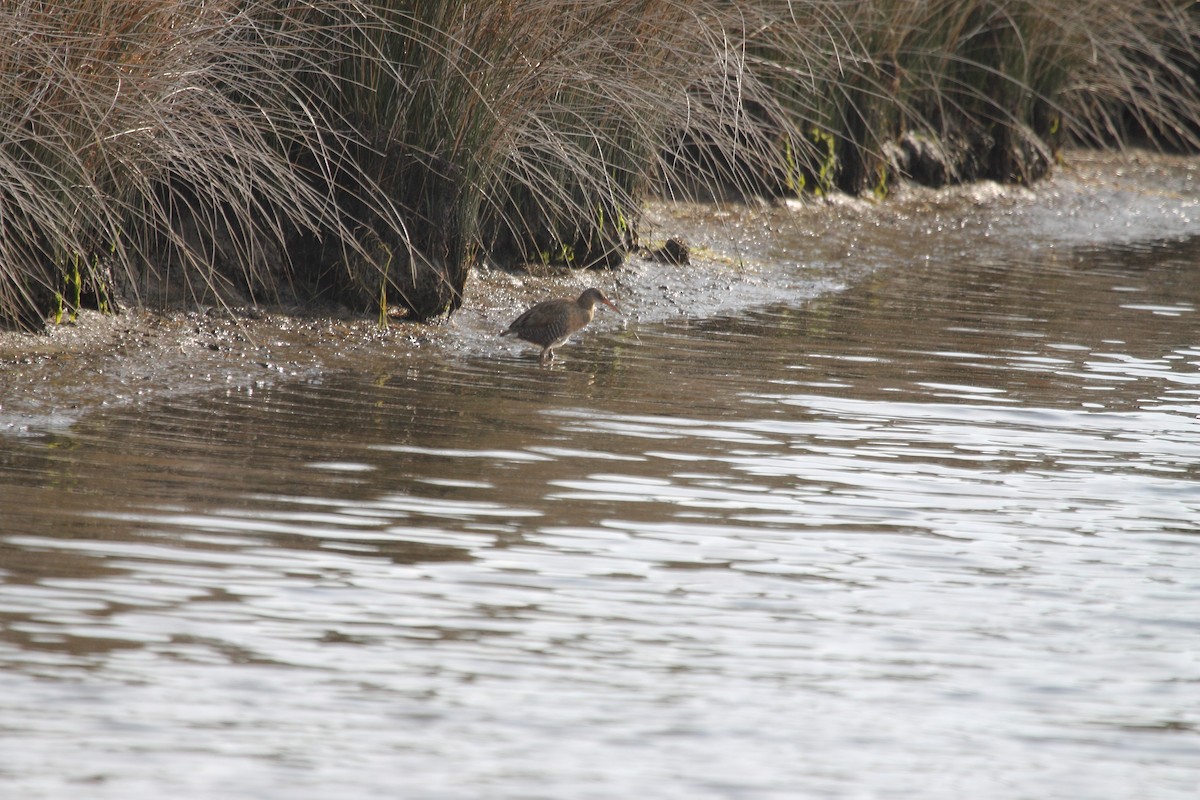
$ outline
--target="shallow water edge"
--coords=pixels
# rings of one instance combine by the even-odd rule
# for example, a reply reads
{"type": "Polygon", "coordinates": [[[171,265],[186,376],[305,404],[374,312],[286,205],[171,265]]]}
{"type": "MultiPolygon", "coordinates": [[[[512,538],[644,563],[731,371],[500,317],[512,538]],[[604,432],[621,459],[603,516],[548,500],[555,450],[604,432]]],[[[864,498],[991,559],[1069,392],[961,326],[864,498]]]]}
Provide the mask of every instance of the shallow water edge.
{"type": "MultiPolygon", "coordinates": [[[[884,204],[845,196],[774,206],[756,205],[650,204],[644,242],[682,235],[693,248],[692,266],[678,268],[633,255],[621,270],[515,273],[479,268],[471,275],[463,308],[451,320],[426,324],[390,320],[386,327],[359,315],[314,316],[260,308],[204,308],[183,312],[156,312],[133,309],[109,317],[85,310],[74,323],[47,327],[45,334],[0,333],[0,362],[5,380],[0,400],[0,432],[17,433],[27,429],[68,424],[92,410],[192,392],[224,388],[251,388],[334,369],[352,369],[407,358],[420,349],[439,348],[455,354],[511,354],[514,346],[492,339],[522,308],[547,296],[574,294],[592,284],[621,299],[624,316],[597,320],[590,330],[625,329],[672,320],[705,318],[783,303],[794,303],[840,290],[880,268],[902,268],[937,256],[936,234],[970,224],[971,215],[988,207],[1009,224],[1036,216],[1050,237],[1042,246],[1078,248],[1080,235],[1096,245],[1119,244],[1124,236],[1154,239],[1157,226],[1170,226],[1174,218],[1157,204],[1164,172],[1185,176],[1196,170],[1196,159],[1145,153],[1120,154],[1079,151],[1054,176],[1030,189],[985,183],[934,190],[908,186],[884,204]],[[897,227],[922,237],[920,249],[898,259],[887,231],[897,227]],[[1103,216],[1124,203],[1134,224],[1108,224],[1103,216]],[[1139,205],[1156,205],[1154,213],[1141,214],[1139,205]]],[[[1019,242],[1013,231],[980,230],[980,237],[1019,242]]]]}

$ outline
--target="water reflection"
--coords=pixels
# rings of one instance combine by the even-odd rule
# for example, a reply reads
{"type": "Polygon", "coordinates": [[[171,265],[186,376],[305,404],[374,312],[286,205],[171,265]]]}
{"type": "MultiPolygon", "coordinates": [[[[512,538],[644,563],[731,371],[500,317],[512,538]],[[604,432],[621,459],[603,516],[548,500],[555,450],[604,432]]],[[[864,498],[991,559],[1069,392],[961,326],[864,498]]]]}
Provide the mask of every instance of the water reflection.
{"type": "MultiPolygon", "coordinates": [[[[180,398],[86,417],[68,429],[8,441],[0,455],[5,529],[0,538],[0,660],[5,690],[0,778],[23,797],[326,797],[353,785],[362,797],[522,797],[962,797],[1190,798],[1200,778],[1200,742],[1192,699],[1200,626],[1195,620],[1200,508],[1200,349],[1196,340],[1198,238],[1173,243],[1041,253],[1009,245],[1006,257],[928,259],[862,274],[845,291],[735,315],[641,326],[586,337],[549,370],[528,358],[430,352],[305,381],[180,398]]],[[[856,246],[883,253],[895,230],[856,246]]],[[[963,251],[973,241],[942,239],[934,250],[963,251]]]]}

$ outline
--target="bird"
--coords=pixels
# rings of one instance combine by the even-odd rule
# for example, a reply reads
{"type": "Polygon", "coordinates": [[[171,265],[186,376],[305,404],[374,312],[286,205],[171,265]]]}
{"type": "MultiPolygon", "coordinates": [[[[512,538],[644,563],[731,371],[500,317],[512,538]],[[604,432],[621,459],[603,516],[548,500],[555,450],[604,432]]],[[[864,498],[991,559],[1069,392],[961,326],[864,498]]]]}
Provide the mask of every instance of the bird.
{"type": "Polygon", "coordinates": [[[564,343],[573,335],[585,327],[594,317],[596,303],[603,303],[620,313],[618,307],[600,289],[592,287],[583,291],[577,299],[563,298],[549,299],[536,304],[517,317],[499,336],[515,334],[518,338],[541,347],[540,363],[544,365],[551,363],[554,358],[554,349],[564,343]]]}

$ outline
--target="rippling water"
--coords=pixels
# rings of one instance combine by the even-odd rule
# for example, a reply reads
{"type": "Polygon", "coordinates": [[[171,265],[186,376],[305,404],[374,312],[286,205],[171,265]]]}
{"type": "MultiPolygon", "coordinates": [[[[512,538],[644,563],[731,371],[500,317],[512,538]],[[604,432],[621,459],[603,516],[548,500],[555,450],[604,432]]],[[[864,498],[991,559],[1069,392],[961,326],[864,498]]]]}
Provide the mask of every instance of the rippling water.
{"type": "Polygon", "coordinates": [[[760,255],[815,292],[706,319],[601,323],[549,369],[466,324],[453,342],[306,379],[182,396],[87,414],[69,427],[5,439],[0,457],[0,789],[20,798],[977,798],[1189,798],[1200,790],[1200,215],[1190,175],[1168,175],[1142,207],[1089,191],[1019,211],[957,208],[932,231],[922,213],[870,231],[854,223],[815,238],[778,226],[760,255]],[[1085,236],[1091,215],[1126,227],[1085,236]]]}

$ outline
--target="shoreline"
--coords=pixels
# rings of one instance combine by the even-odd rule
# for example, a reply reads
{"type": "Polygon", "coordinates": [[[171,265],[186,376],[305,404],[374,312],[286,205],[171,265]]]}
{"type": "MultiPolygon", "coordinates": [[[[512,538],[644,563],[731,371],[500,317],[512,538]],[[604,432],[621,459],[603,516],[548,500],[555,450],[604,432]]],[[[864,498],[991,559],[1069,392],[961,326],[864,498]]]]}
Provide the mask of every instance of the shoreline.
{"type": "Polygon", "coordinates": [[[647,228],[652,243],[681,233],[692,248],[692,265],[675,267],[634,254],[614,270],[549,270],[521,274],[483,266],[469,275],[462,308],[448,319],[427,323],[393,320],[383,329],[375,318],[343,312],[324,314],[244,307],[167,311],[127,309],[111,316],[84,310],[75,323],[47,326],[42,332],[0,332],[0,368],[5,380],[0,400],[0,433],[30,435],[67,427],[91,411],[114,406],[145,404],[181,393],[260,388],[278,380],[302,379],[337,369],[393,369],[424,351],[435,350],[449,357],[522,357],[529,352],[494,335],[514,316],[534,301],[550,296],[575,294],[593,284],[618,299],[623,315],[598,315],[589,332],[683,318],[700,318],[783,302],[802,302],[862,276],[851,271],[854,226],[881,226],[958,214],[1001,204],[1060,202],[1067,185],[1082,185],[1089,196],[1138,180],[1138,175],[1148,171],[1200,170],[1200,158],[1140,152],[1118,153],[1079,151],[1051,177],[1030,188],[983,183],[934,190],[911,186],[883,203],[837,195],[823,202],[803,201],[782,205],[648,203],[647,228]],[[805,259],[836,268],[782,277],[764,254],[780,221],[799,229],[809,247],[805,259]]]}

